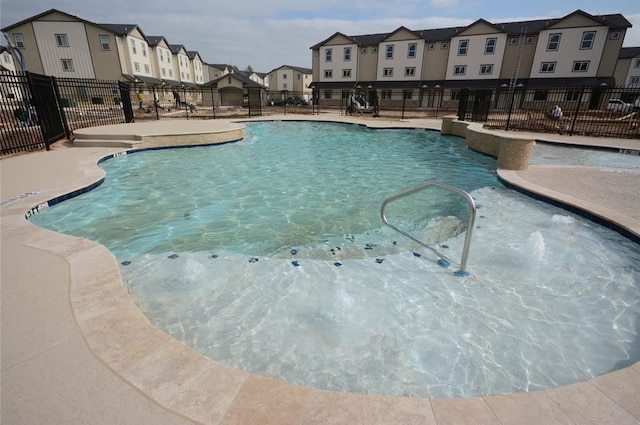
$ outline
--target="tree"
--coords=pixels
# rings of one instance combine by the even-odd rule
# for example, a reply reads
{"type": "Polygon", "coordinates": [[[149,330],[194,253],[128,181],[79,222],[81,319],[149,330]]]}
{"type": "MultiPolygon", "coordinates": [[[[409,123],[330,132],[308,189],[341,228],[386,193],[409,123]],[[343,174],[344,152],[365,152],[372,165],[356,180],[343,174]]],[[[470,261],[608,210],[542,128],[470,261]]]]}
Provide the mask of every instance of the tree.
{"type": "Polygon", "coordinates": [[[251,65],[249,65],[245,68],[245,72],[252,73],[253,71],[253,69],[251,65]]]}

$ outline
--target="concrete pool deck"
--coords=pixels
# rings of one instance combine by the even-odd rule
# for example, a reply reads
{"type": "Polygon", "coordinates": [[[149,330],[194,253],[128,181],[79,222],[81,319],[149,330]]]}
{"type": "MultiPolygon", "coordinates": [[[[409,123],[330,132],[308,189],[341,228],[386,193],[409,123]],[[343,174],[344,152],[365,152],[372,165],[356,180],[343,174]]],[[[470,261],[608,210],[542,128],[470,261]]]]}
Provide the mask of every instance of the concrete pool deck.
{"type": "MultiPolygon", "coordinates": [[[[9,424],[59,423],[64,424],[195,424],[451,424],[640,424],[640,362],[585,382],[535,392],[461,399],[428,399],[387,397],[316,390],[245,373],[206,359],[151,325],[129,298],[120,278],[117,261],[105,247],[83,239],[59,234],[32,225],[24,218],[26,212],[46,201],[95,183],[105,174],[95,165],[100,158],[125,150],[121,147],[104,147],[97,143],[14,156],[0,160],[1,192],[1,330],[0,421],[9,424]]],[[[640,170],[619,170],[581,167],[533,166],[526,170],[499,172],[502,179],[520,188],[574,205],[613,222],[640,238],[640,170]]],[[[194,133],[194,121],[165,121],[126,125],[132,135],[157,135],[194,133]]],[[[538,134],[524,136],[552,142],[585,144],[624,149],[640,149],[640,141],[572,137],[538,134]]],[[[440,128],[440,120],[387,121],[333,116],[322,119],[369,124],[377,127],[440,128]]],[[[229,126],[227,119],[207,122],[212,126],[229,126]]],[[[270,119],[317,119],[309,116],[288,116],[270,119]]],[[[100,128],[100,137],[110,135],[107,127],[100,128]]]]}

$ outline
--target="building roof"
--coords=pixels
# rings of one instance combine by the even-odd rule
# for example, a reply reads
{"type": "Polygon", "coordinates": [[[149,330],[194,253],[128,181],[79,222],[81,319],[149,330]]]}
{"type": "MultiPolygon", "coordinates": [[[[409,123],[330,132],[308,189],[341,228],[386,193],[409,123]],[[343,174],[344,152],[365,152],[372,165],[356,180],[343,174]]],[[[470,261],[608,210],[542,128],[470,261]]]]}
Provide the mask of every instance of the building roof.
{"type": "Polygon", "coordinates": [[[240,71],[239,72],[235,72],[219,77],[202,85],[207,86],[217,87],[220,80],[227,78],[232,77],[242,82],[243,88],[256,88],[265,89],[264,86],[250,79],[248,75],[244,72],[240,71]]]}
{"type": "Polygon", "coordinates": [[[164,40],[167,45],[169,45],[169,43],[164,36],[147,36],[147,40],[150,47],[155,47],[159,45],[162,40],[164,40]]]}
{"type": "Polygon", "coordinates": [[[619,59],[625,59],[632,58],[640,56],[640,47],[624,47],[620,49],[619,59]]]}
{"type": "Polygon", "coordinates": [[[171,50],[173,54],[177,54],[183,49],[187,52],[185,47],[183,46],[185,45],[177,44],[169,44],[170,50],[171,50]]]}
{"type": "Polygon", "coordinates": [[[115,34],[119,36],[125,36],[129,34],[133,31],[137,29],[142,35],[144,39],[148,41],[148,39],[140,27],[136,24],[96,24],[101,27],[109,30],[115,34]]]}
{"type": "Polygon", "coordinates": [[[289,68],[302,73],[305,74],[312,74],[313,70],[309,68],[287,65],[283,65],[279,67],[272,70],[271,72],[284,68],[289,68]]]}

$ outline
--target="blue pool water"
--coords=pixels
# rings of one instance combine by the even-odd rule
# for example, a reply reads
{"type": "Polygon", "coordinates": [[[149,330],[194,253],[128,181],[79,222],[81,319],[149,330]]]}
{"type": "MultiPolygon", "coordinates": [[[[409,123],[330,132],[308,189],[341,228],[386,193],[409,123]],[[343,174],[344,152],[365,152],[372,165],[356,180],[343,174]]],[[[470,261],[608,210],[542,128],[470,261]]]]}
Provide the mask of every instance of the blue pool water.
{"type": "MultiPolygon", "coordinates": [[[[102,242],[119,258],[124,283],[141,309],[157,326],[213,359],[247,371],[317,388],[401,396],[462,397],[535,390],[580,381],[629,365],[640,358],[638,319],[640,312],[640,248],[618,234],[556,208],[506,189],[496,181],[494,160],[467,150],[462,139],[419,130],[373,130],[344,124],[275,122],[249,124],[246,140],[222,146],[137,152],[102,162],[108,176],[102,186],[31,217],[35,224],[102,242]],[[436,265],[436,256],[381,224],[379,210],[383,199],[434,179],[471,192],[479,208],[468,267],[472,275],[463,279],[436,265]]],[[[391,205],[389,220],[453,258],[460,258],[467,204],[445,192],[433,190],[391,205]]]]}

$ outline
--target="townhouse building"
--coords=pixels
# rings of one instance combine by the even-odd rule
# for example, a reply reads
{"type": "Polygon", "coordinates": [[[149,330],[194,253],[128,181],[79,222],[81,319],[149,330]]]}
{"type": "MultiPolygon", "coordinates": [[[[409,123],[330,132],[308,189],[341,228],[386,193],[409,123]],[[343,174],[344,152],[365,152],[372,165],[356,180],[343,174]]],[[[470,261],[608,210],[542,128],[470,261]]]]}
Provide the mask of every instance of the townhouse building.
{"type": "Polygon", "coordinates": [[[615,70],[626,31],[632,24],[621,14],[594,15],[578,10],[562,18],[502,23],[496,24],[480,19],[467,26],[414,31],[402,26],[389,33],[350,36],[338,32],[312,47],[312,87],[322,105],[336,105],[355,95],[362,96],[371,104],[394,106],[408,103],[410,107],[455,107],[462,88],[486,89],[485,96],[497,102],[506,101],[507,92],[518,87],[616,86],[615,70]]]}
{"type": "Polygon", "coordinates": [[[622,82],[622,85],[632,88],[640,88],[640,47],[628,47],[626,48],[622,48],[618,59],[615,71],[615,76],[616,82],[622,82]]]}
{"type": "Polygon", "coordinates": [[[233,69],[232,65],[222,64],[213,64],[205,63],[204,66],[203,73],[206,82],[211,81],[216,79],[224,75],[231,73],[233,69]]]}
{"type": "Polygon", "coordinates": [[[13,56],[8,49],[4,46],[0,46],[0,71],[4,72],[15,73],[16,71],[16,64],[14,60],[13,56]]]}
{"type": "Polygon", "coordinates": [[[189,59],[189,68],[190,73],[193,77],[193,81],[196,85],[200,85],[204,83],[204,74],[203,61],[200,55],[197,51],[186,51],[189,59]]]}
{"type": "Polygon", "coordinates": [[[184,87],[194,87],[205,82],[204,63],[198,52],[188,50],[182,45],[169,43],[164,36],[147,36],[137,24],[107,24],[95,23],[55,9],[51,9],[42,13],[6,27],[2,29],[24,56],[28,71],[49,76],[106,80],[117,80],[130,83],[136,88],[147,89],[152,86],[158,88],[165,86],[184,87]]]}
{"type": "Polygon", "coordinates": [[[313,69],[287,65],[283,65],[272,70],[268,74],[267,86],[271,94],[272,100],[283,100],[291,94],[291,96],[301,96],[309,100],[312,92],[310,85],[312,81],[313,69]],[[277,99],[273,97],[278,97],[277,99]]]}

